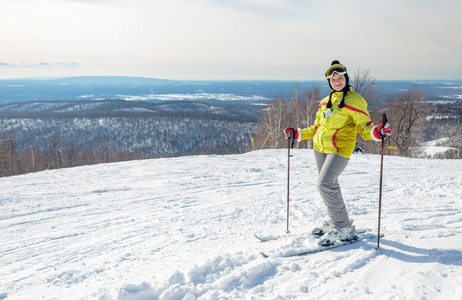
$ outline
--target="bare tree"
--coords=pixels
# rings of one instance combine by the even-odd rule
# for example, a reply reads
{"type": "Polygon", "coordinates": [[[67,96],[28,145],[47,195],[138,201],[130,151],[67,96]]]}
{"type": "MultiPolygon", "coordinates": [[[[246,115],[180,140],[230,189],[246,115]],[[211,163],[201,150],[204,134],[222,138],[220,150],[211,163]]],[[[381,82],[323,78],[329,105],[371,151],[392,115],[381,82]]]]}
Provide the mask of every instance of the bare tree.
{"type": "Polygon", "coordinates": [[[291,99],[289,100],[289,104],[288,108],[290,120],[291,126],[295,128],[301,127],[305,121],[305,116],[304,111],[305,107],[305,103],[304,99],[303,94],[299,85],[298,85],[294,88],[291,99]]]}
{"type": "Polygon", "coordinates": [[[1,140],[0,141],[0,176],[7,176],[16,175],[18,170],[17,169],[17,155],[14,144],[16,142],[10,138],[6,138],[1,140]]]}
{"type": "Polygon", "coordinates": [[[255,142],[258,148],[267,148],[274,149],[279,148],[283,146],[284,136],[283,130],[287,127],[288,106],[288,102],[285,100],[283,95],[279,95],[278,98],[273,100],[263,112],[260,118],[259,117],[257,135],[256,133],[255,142]]]}
{"type": "Polygon", "coordinates": [[[353,75],[351,84],[354,92],[358,93],[365,99],[368,104],[369,108],[371,109],[381,104],[380,97],[382,90],[380,86],[378,85],[377,80],[370,72],[369,70],[364,70],[358,69],[353,75]]]}
{"type": "MultiPolygon", "coordinates": [[[[316,119],[316,113],[318,109],[320,100],[321,100],[320,94],[321,90],[319,86],[314,86],[316,87],[310,88],[305,94],[304,92],[305,104],[305,108],[303,111],[305,115],[304,114],[304,119],[306,124],[306,128],[314,124],[316,119]]],[[[312,149],[313,147],[313,143],[312,139],[311,139],[307,141],[307,148],[312,149]]]]}
{"type": "Polygon", "coordinates": [[[412,155],[412,147],[416,145],[419,134],[419,130],[422,135],[426,129],[421,127],[425,116],[429,110],[428,99],[424,92],[418,89],[416,84],[413,88],[410,88],[406,94],[393,98],[389,100],[387,110],[389,111],[388,118],[391,125],[393,134],[392,133],[391,140],[397,145],[400,155],[411,157],[412,155]]]}
{"type": "MultiPolygon", "coordinates": [[[[299,89],[296,89],[293,97],[290,102],[290,116],[293,117],[289,120],[292,127],[297,128],[305,128],[310,126],[314,124],[316,117],[316,112],[318,108],[320,99],[320,86],[315,86],[306,91],[300,93],[299,89]]],[[[307,145],[304,147],[311,149],[312,147],[312,140],[310,139],[305,143],[301,144],[297,143],[297,147],[303,147],[303,145],[307,145]]]]}
{"type": "MultiPolygon", "coordinates": [[[[289,127],[298,128],[305,128],[314,124],[319,103],[320,97],[320,90],[319,86],[312,87],[307,91],[301,91],[300,87],[296,86],[293,91],[290,100],[287,101],[282,94],[272,101],[264,111],[259,119],[257,133],[255,139],[256,146],[259,148],[268,148],[272,149],[284,147],[286,146],[284,139],[284,129],[289,127]]],[[[307,148],[312,148],[312,142],[310,139],[306,145],[307,148]]],[[[306,144],[297,144],[297,147],[302,147],[306,144]]]]}
{"type": "Polygon", "coordinates": [[[66,159],[68,168],[69,167],[73,167],[78,165],[79,148],[74,142],[70,142],[72,143],[67,147],[64,150],[64,158],[66,159]]]}
{"type": "Polygon", "coordinates": [[[29,146],[28,152],[29,153],[25,155],[26,166],[25,169],[32,172],[36,172],[37,170],[37,149],[34,143],[35,142],[31,142],[29,146]]]}
{"type": "Polygon", "coordinates": [[[62,153],[61,144],[61,134],[59,133],[55,133],[52,138],[51,143],[51,149],[50,149],[52,153],[55,151],[55,160],[56,162],[55,167],[58,168],[62,168],[62,162],[61,151],[62,153]]]}

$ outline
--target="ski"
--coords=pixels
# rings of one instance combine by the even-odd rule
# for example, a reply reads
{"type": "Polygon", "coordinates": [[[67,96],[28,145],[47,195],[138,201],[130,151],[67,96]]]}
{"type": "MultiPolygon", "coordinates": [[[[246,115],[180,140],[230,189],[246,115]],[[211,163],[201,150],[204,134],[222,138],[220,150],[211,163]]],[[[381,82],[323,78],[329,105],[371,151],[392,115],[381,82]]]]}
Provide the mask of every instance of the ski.
{"type": "MultiPolygon", "coordinates": [[[[289,251],[286,253],[281,254],[277,255],[272,255],[264,252],[260,252],[260,253],[264,258],[275,257],[289,257],[302,256],[310,254],[318,253],[324,251],[333,249],[348,245],[353,244],[357,242],[364,241],[378,237],[375,235],[370,235],[368,236],[356,236],[356,238],[352,240],[348,241],[336,241],[333,245],[327,246],[317,246],[316,248],[308,249],[303,249],[299,250],[289,251]]],[[[384,237],[384,234],[381,234],[380,237],[384,237]]]]}
{"type": "Polygon", "coordinates": [[[301,237],[305,235],[306,235],[306,238],[310,238],[312,236],[311,235],[306,233],[302,234],[293,234],[289,233],[275,234],[268,234],[258,233],[254,233],[253,236],[262,242],[265,242],[277,240],[282,238],[293,237],[301,237]]]}
{"type": "MultiPolygon", "coordinates": [[[[295,238],[302,238],[304,237],[308,239],[309,238],[319,239],[322,236],[319,236],[313,235],[309,233],[295,234],[290,233],[272,234],[254,233],[253,236],[262,242],[267,242],[277,240],[282,238],[286,238],[290,237],[295,238]]],[[[357,229],[356,232],[358,234],[369,232],[371,230],[365,229],[357,229]]]]}

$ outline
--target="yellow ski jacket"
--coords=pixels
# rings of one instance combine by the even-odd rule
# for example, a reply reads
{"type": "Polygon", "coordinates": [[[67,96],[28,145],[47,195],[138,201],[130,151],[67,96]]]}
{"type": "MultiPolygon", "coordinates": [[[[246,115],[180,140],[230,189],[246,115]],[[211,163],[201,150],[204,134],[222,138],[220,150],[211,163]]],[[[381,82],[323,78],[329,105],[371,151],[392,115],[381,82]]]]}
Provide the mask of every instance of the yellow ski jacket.
{"type": "Polygon", "coordinates": [[[333,92],[331,98],[332,104],[332,108],[326,107],[330,96],[325,97],[321,102],[316,115],[316,121],[311,127],[303,129],[299,129],[299,141],[313,138],[314,144],[314,150],[323,153],[336,153],[346,158],[350,158],[356,143],[356,137],[358,132],[364,140],[372,140],[371,133],[374,125],[367,110],[367,103],[361,95],[354,93],[350,86],[350,91],[346,95],[343,108],[338,107],[343,97],[343,92],[333,92]]]}

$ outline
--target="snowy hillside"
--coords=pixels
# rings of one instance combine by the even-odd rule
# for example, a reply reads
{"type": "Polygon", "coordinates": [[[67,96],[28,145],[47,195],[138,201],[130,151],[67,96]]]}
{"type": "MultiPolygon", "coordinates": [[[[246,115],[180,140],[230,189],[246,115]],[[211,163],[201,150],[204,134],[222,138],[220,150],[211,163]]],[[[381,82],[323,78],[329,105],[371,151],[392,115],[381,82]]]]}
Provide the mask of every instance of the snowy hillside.
{"type": "MultiPolygon", "coordinates": [[[[0,179],[0,299],[306,299],[356,299],[462,299],[462,160],[427,160],[385,156],[382,219],[381,249],[375,250],[376,240],[370,240],[315,254],[291,258],[263,258],[258,252],[295,244],[301,240],[290,236],[279,241],[260,243],[251,234],[258,231],[280,234],[286,230],[287,149],[257,151],[239,155],[217,156],[195,156],[127,162],[56,170],[0,179]]],[[[353,155],[347,168],[339,179],[349,210],[357,228],[377,229],[380,155],[353,155]]],[[[312,150],[294,150],[291,161],[290,220],[291,234],[306,233],[325,218],[325,210],[316,191],[315,183],[317,178],[312,150]]]]}

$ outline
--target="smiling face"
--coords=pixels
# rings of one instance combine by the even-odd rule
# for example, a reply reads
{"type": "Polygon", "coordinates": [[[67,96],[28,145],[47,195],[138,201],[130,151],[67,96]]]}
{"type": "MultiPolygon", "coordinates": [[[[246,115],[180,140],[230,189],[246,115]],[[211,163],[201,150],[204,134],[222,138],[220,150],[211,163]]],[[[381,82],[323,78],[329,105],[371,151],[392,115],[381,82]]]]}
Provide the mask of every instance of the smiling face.
{"type": "Polygon", "coordinates": [[[330,83],[332,87],[335,91],[340,91],[344,89],[346,85],[346,79],[344,75],[340,75],[336,73],[330,78],[330,83]]]}

